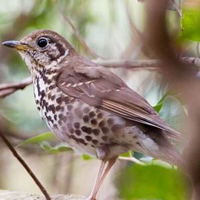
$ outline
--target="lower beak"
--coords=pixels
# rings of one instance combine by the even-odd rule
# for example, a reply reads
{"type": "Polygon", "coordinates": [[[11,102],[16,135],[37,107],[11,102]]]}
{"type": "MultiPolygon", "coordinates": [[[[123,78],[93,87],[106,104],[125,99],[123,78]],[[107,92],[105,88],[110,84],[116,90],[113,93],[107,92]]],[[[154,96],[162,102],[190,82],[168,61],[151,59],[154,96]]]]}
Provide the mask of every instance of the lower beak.
{"type": "Polygon", "coordinates": [[[18,50],[26,50],[27,49],[27,45],[23,44],[19,41],[6,41],[2,43],[4,45],[8,47],[17,49],[18,50]]]}

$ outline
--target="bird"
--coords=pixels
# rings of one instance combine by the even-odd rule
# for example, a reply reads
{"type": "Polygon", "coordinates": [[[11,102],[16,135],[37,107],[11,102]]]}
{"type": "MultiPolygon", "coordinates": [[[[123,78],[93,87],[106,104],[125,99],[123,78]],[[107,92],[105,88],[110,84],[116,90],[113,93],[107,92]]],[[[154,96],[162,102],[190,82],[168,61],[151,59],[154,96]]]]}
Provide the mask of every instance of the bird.
{"type": "Polygon", "coordinates": [[[57,33],[51,30],[37,30],[29,34],[19,41],[12,40],[3,42],[2,44],[17,50],[26,64],[30,72],[32,78],[35,102],[41,116],[45,121],[50,129],[58,138],[66,143],[75,151],[93,156],[101,160],[100,168],[97,177],[90,194],[87,200],[96,200],[98,192],[105,178],[116,161],[119,155],[131,150],[137,152],[165,161],[173,165],[182,166],[184,162],[182,156],[171,142],[171,139],[180,140],[180,134],[163,121],[150,105],[144,98],[127,86],[123,80],[108,69],[80,55],[67,40],[57,33]]]}

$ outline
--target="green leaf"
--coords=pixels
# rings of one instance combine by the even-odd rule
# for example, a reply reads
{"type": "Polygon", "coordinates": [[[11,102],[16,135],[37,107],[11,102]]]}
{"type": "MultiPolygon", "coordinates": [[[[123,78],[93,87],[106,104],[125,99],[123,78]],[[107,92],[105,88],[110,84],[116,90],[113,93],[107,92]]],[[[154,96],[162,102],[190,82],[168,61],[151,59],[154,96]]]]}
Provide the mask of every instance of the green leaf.
{"type": "Polygon", "coordinates": [[[56,138],[52,132],[47,132],[42,134],[41,134],[34,137],[28,139],[22,142],[22,143],[17,146],[17,148],[23,146],[25,146],[29,144],[39,144],[45,141],[49,141],[56,140],[56,138]]]}
{"type": "Polygon", "coordinates": [[[72,149],[67,146],[63,144],[60,144],[52,147],[47,141],[45,141],[41,143],[40,146],[44,151],[51,154],[55,154],[68,151],[72,151],[72,149]]]}
{"type": "Polygon", "coordinates": [[[177,170],[164,168],[159,166],[153,166],[155,165],[148,166],[130,165],[122,171],[117,181],[118,185],[120,199],[133,200],[144,199],[153,200],[151,199],[168,200],[186,200],[186,187],[185,180],[182,176],[177,170]]]}
{"type": "Polygon", "coordinates": [[[198,42],[200,42],[200,36],[199,32],[200,28],[200,8],[186,8],[184,9],[183,10],[182,27],[182,32],[181,39],[184,40],[190,40],[198,42]]]}
{"type": "Polygon", "coordinates": [[[153,109],[158,113],[159,113],[163,106],[166,98],[168,95],[168,93],[166,93],[159,101],[156,106],[153,106],[153,109]]]}
{"type": "Polygon", "coordinates": [[[92,159],[92,157],[88,155],[84,154],[82,156],[83,161],[84,160],[88,160],[92,159]]]}

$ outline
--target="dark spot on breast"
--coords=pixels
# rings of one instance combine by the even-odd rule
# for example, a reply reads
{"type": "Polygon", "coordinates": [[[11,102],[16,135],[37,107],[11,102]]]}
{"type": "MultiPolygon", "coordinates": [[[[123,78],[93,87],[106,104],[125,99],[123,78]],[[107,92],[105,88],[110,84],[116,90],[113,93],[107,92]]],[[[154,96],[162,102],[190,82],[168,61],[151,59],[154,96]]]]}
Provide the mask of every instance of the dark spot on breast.
{"type": "Polygon", "coordinates": [[[59,104],[61,104],[62,100],[62,98],[60,97],[56,99],[56,102],[59,104]]]}
{"type": "Polygon", "coordinates": [[[93,119],[90,121],[92,125],[97,125],[97,123],[98,123],[96,119],[93,119]]]}
{"type": "Polygon", "coordinates": [[[57,115],[55,113],[54,118],[54,120],[57,120],[57,115]]]}
{"type": "Polygon", "coordinates": [[[96,145],[98,144],[98,140],[92,140],[92,142],[95,146],[96,145]]]}
{"type": "Polygon", "coordinates": [[[70,98],[68,97],[64,97],[64,102],[67,104],[69,104],[70,100],[70,98]]]}
{"type": "Polygon", "coordinates": [[[61,127],[62,124],[62,121],[60,120],[59,119],[58,123],[61,127]]]}
{"type": "Polygon", "coordinates": [[[55,110],[56,108],[56,111],[58,111],[60,110],[60,106],[58,106],[60,105],[56,106],[55,110]]]}
{"type": "Polygon", "coordinates": [[[87,136],[84,138],[88,141],[91,141],[92,139],[92,137],[91,136],[87,136]]]}
{"type": "Polygon", "coordinates": [[[52,116],[46,116],[48,121],[52,123],[53,125],[54,122],[51,117],[52,116]]]}
{"type": "Polygon", "coordinates": [[[86,126],[82,126],[81,129],[83,132],[86,132],[87,128],[86,126]]]}
{"type": "Polygon", "coordinates": [[[53,95],[52,97],[51,95],[51,100],[54,101],[55,99],[55,95],[53,95]]]}
{"type": "Polygon", "coordinates": [[[72,128],[70,128],[69,131],[70,133],[74,133],[74,129],[72,128]]]}
{"type": "Polygon", "coordinates": [[[98,129],[93,129],[92,132],[94,135],[98,136],[100,132],[100,130],[98,129]]]}
{"type": "Polygon", "coordinates": [[[108,137],[107,136],[103,136],[102,139],[103,141],[107,141],[108,139],[108,137]]]}
{"type": "Polygon", "coordinates": [[[47,79],[47,84],[51,85],[50,84],[52,83],[52,80],[51,79],[47,79]]]}
{"type": "Polygon", "coordinates": [[[89,117],[92,118],[95,116],[95,112],[93,111],[92,110],[89,114],[89,117]]]}
{"type": "Polygon", "coordinates": [[[87,145],[87,144],[84,139],[79,139],[79,143],[81,143],[85,145],[86,147],[87,145]]]}
{"type": "Polygon", "coordinates": [[[67,105],[68,112],[69,111],[71,111],[73,107],[72,105],[67,105]]]}
{"type": "Polygon", "coordinates": [[[109,132],[109,128],[105,127],[102,127],[101,129],[104,134],[107,134],[109,132]]]}
{"type": "Polygon", "coordinates": [[[48,110],[52,112],[53,113],[55,113],[55,106],[52,104],[48,106],[48,110]]]}
{"type": "Polygon", "coordinates": [[[78,138],[73,135],[69,136],[72,137],[70,138],[74,140],[78,143],[80,143],[85,145],[86,147],[87,145],[87,144],[84,139],[78,138]]]}
{"type": "Polygon", "coordinates": [[[105,120],[101,120],[103,121],[100,121],[99,126],[100,127],[104,127],[106,125],[105,120]]]}
{"type": "Polygon", "coordinates": [[[56,88],[56,85],[52,84],[54,85],[50,85],[49,88],[49,90],[54,90],[52,89],[56,88]]]}
{"type": "Polygon", "coordinates": [[[90,134],[92,133],[92,129],[90,127],[82,126],[81,129],[82,131],[87,133],[90,134]]]}
{"type": "Polygon", "coordinates": [[[51,93],[49,92],[47,96],[48,99],[51,99],[51,93]]]}
{"type": "Polygon", "coordinates": [[[102,112],[101,114],[100,112],[97,116],[97,118],[101,119],[103,116],[102,112]]]}
{"type": "Polygon", "coordinates": [[[81,131],[79,130],[75,130],[75,132],[79,137],[81,135],[81,131]]]}
{"type": "Polygon", "coordinates": [[[60,108],[60,111],[64,111],[64,107],[62,105],[60,108]]]}
{"type": "Polygon", "coordinates": [[[62,120],[64,116],[62,115],[64,114],[59,114],[58,117],[61,121],[62,120]]]}
{"type": "Polygon", "coordinates": [[[84,115],[83,117],[83,121],[86,123],[89,122],[89,116],[88,115],[84,115]]]}
{"type": "Polygon", "coordinates": [[[88,112],[89,114],[90,108],[89,107],[85,107],[83,110],[83,112],[87,114],[88,112]]]}
{"type": "Polygon", "coordinates": [[[76,122],[75,121],[74,126],[77,130],[78,129],[80,128],[80,123],[76,122]]]}
{"type": "Polygon", "coordinates": [[[124,125],[116,124],[110,129],[114,132],[114,133],[118,131],[124,127],[124,125]]]}

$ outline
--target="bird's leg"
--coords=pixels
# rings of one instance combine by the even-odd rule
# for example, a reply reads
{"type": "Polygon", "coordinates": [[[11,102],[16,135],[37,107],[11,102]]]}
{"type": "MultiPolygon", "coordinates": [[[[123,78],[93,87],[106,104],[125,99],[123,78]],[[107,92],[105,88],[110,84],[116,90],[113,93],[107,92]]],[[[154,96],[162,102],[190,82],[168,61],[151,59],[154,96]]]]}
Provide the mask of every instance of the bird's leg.
{"type": "Polygon", "coordinates": [[[97,191],[96,193],[97,187],[101,179],[102,174],[104,170],[106,162],[108,162],[106,160],[102,160],[98,174],[93,187],[92,191],[90,195],[87,199],[88,200],[96,200],[96,196],[93,195],[97,193],[97,191]]]}
{"type": "Polygon", "coordinates": [[[96,181],[93,189],[91,193],[91,194],[87,200],[96,200],[96,196],[106,176],[110,170],[112,166],[113,166],[116,161],[117,157],[110,159],[106,161],[104,159],[101,164],[101,165],[96,181]],[[103,172],[103,170],[105,167],[106,162],[108,162],[108,163],[105,170],[103,172]]]}

